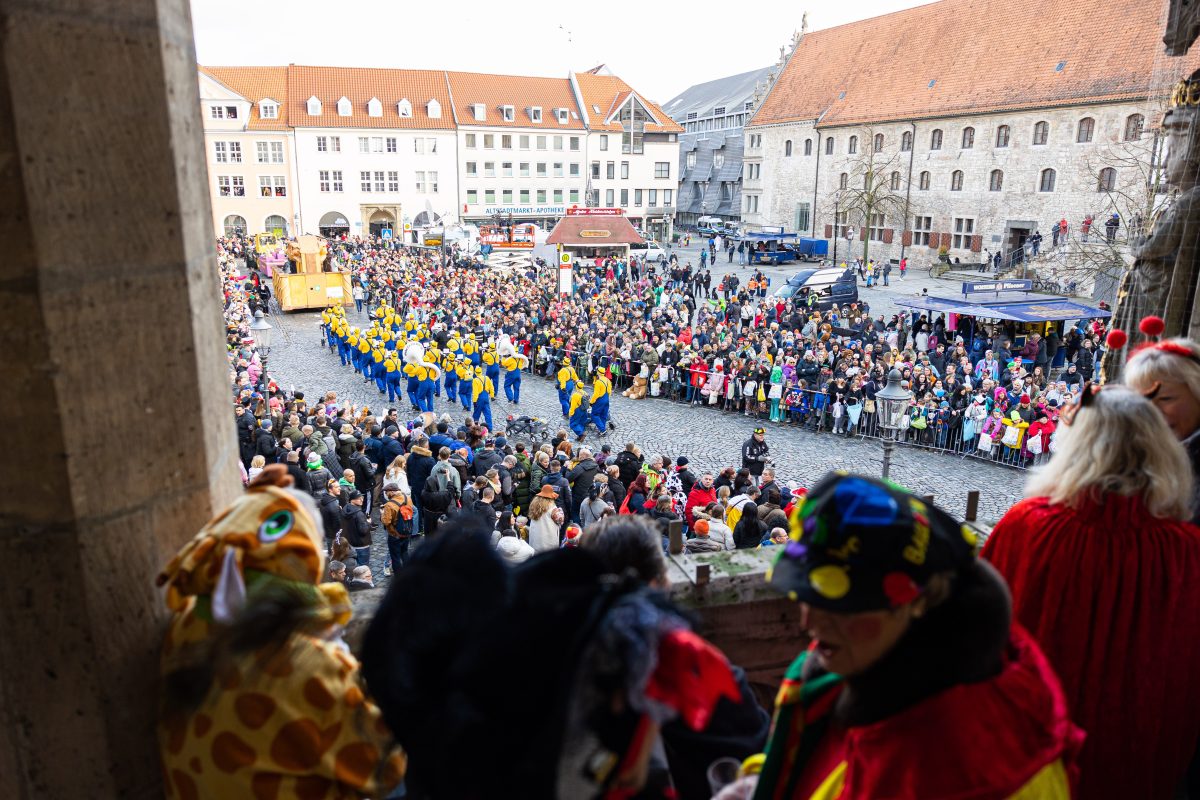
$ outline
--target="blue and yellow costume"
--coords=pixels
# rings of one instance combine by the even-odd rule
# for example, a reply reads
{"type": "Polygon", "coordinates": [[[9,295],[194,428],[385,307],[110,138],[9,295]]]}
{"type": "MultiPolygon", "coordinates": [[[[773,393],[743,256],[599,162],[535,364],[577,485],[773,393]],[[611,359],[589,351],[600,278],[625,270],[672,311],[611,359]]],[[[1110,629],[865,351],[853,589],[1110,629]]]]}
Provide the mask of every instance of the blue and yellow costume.
{"type": "Polygon", "coordinates": [[[462,351],[470,363],[473,369],[479,366],[481,362],[481,358],[474,334],[469,334],[466,341],[462,344],[462,351]]]}
{"type": "Polygon", "coordinates": [[[382,347],[382,343],[376,340],[372,352],[372,376],[380,393],[385,393],[386,389],[386,380],[387,372],[385,363],[385,352],[382,347]]]}
{"type": "Polygon", "coordinates": [[[588,410],[583,402],[584,398],[581,389],[576,385],[571,394],[569,405],[569,426],[573,433],[582,441],[589,418],[588,410]]]}
{"type": "Polygon", "coordinates": [[[608,377],[602,372],[596,372],[592,395],[590,399],[590,421],[594,424],[601,435],[605,433],[609,423],[609,408],[612,385],[608,377]]]}
{"type": "Polygon", "coordinates": [[[370,379],[370,333],[365,333],[359,335],[358,342],[358,352],[359,356],[357,364],[357,371],[361,372],[365,378],[370,379]]]}
{"type": "Polygon", "coordinates": [[[494,387],[499,387],[501,382],[501,373],[500,358],[495,350],[494,345],[489,345],[486,350],[482,355],[482,360],[485,370],[486,375],[492,383],[494,387]]]}
{"type": "Polygon", "coordinates": [[[489,431],[493,430],[493,423],[491,407],[491,400],[495,392],[494,386],[484,373],[481,367],[475,367],[476,375],[472,382],[472,400],[474,404],[472,419],[478,423],[482,416],[489,431]]]}
{"type": "Polygon", "coordinates": [[[456,370],[456,351],[449,349],[453,342],[452,340],[448,345],[447,351],[442,357],[441,364],[444,376],[444,387],[447,399],[453,402],[457,394],[457,386],[458,378],[456,370]]]}
{"type": "Polygon", "coordinates": [[[473,373],[469,363],[465,356],[460,356],[457,365],[456,370],[458,389],[458,397],[463,409],[466,411],[471,411],[472,387],[472,379],[473,373]]]}
{"type": "Polygon", "coordinates": [[[519,405],[521,381],[521,357],[513,355],[502,359],[501,365],[505,371],[504,378],[504,390],[507,401],[519,405]]]}
{"type": "Polygon", "coordinates": [[[403,398],[400,385],[402,373],[403,363],[399,355],[394,350],[387,353],[385,361],[385,382],[389,403],[398,401],[403,398]]]}
{"type": "Polygon", "coordinates": [[[439,369],[433,362],[424,362],[417,367],[417,373],[419,380],[418,386],[417,403],[419,410],[423,412],[434,412],[434,396],[437,383],[436,378],[439,369]]]}
{"type": "Polygon", "coordinates": [[[577,373],[571,365],[569,357],[564,357],[562,361],[562,367],[557,374],[558,394],[563,415],[568,417],[569,411],[570,396],[579,380],[577,373]]]}

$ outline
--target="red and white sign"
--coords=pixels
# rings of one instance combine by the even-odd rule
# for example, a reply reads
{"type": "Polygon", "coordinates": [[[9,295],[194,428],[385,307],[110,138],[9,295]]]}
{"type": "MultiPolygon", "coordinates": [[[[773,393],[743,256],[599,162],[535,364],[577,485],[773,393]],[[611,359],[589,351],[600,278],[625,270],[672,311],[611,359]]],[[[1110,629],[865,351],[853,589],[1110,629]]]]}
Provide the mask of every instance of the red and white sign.
{"type": "Polygon", "coordinates": [[[566,214],[570,216],[623,216],[624,210],[620,208],[586,208],[571,207],[566,210],[566,214]]]}

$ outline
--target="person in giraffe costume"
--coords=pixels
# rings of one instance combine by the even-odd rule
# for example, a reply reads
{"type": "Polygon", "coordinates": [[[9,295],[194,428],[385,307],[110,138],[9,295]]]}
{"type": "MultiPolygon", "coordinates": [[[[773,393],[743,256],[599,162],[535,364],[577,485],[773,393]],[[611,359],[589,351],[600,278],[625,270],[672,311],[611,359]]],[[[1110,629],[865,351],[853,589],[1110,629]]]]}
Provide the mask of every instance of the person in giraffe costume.
{"type": "Polygon", "coordinates": [[[360,685],[358,663],[338,637],[351,614],[347,591],[342,584],[322,583],[325,567],[320,516],[309,498],[290,488],[292,480],[281,465],[269,465],[250,485],[247,492],[214,518],[174,558],[156,579],[166,590],[166,604],[173,613],[162,646],[163,695],[158,730],[166,796],[186,800],[213,798],[355,798],[386,795],[403,778],[407,759],[360,685]]]}

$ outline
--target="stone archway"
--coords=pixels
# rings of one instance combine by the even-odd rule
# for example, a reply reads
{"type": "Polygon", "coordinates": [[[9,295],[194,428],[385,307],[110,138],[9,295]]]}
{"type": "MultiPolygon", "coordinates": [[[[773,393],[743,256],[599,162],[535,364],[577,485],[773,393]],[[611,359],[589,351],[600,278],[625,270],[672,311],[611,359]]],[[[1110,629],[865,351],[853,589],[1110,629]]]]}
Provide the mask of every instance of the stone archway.
{"type": "Polygon", "coordinates": [[[371,214],[368,220],[368,232],[373,236],[382,236],[385,238],[391,238],[396,228],[396,217],[389,211],[385,209],[378,209],[371,214]]]}

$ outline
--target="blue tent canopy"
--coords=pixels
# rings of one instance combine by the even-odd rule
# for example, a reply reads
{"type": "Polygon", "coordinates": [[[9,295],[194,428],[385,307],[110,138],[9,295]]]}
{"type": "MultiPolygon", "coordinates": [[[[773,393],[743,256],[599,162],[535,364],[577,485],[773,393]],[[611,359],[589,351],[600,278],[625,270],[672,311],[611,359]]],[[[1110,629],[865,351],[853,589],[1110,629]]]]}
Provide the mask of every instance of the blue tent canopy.
{"type": "Polygon", "coordinates": [[[897,306],[990,319],[1023,322],[1037,322],[1112,317],[1109,311],[1064,298],[1039,295],[1022,294],[1016,297],[1010,296],[983,302],[973,302],[962,299],[952,299],[924,296],[897,301],[897,306]]]}

